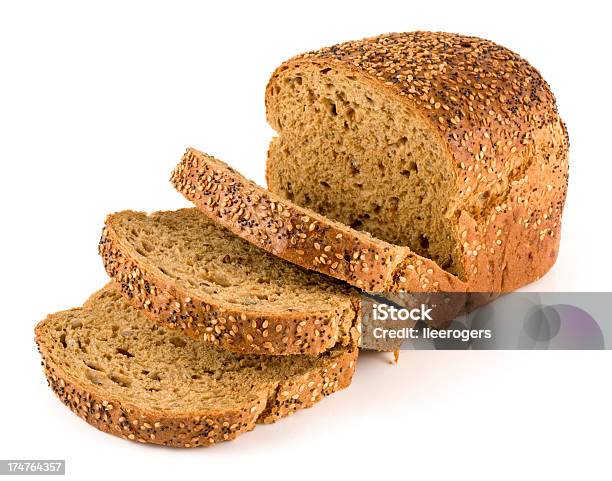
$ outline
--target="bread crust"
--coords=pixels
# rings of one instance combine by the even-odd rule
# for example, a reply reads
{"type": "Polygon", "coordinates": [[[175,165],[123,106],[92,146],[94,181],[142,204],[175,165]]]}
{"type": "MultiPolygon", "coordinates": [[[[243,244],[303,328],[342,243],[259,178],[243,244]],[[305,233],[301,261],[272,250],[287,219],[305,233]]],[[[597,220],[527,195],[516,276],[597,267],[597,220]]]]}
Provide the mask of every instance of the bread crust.
{"type": "MultiPolygon", "coordinates": [[[[554,264],[558,253],[562,211],[567,189],[569,140],[565,126],[558,114],[555,99],[548,85],[537,70],[515,53],[488,40],[449,33],[411,32],[387,34],[341,44],[296,56],[279,66],[273,74],[266,89],[267,118],[273,128],[282,133],[279,119],[282,112],[274,102],[272,93],[276,83],[291,72],[301,68],[332,68],[351,76],[360,83],[417,114],[427,122],[446,150],[449,168],[455,180],[456,196],[448,211],[458,219],[454,234],[461,251],[463,279],[448,279],[453,287],[474,291],[501,292],[510,291],[539,278],[554,264]]],[[[432,265],[424,269],[419,283],[410,273],[417,265],[407,262],[397,273],[392,290],[438,290],[444,282],[427,270],[437,271],[432,265]],[[399,276],[408,280],[398,283],[399,276]]]]}
{"type": "Polygon", "coordinates": [[[125,402],[95,386],[85,386],[65,369],[50,355],[51,349],[43,332],[52,315],[35,326],[35,341],[41,355],[45,375],[52,390],[64,404],[85,421],[100,430],[129,440],[173,447],[204,447],[213,445],[219,442],[233,439],[242,433],[252,430],[256,423],[271,423],[282,417],[290,415],[300,409],[308,408],[326,396],[350,385],[355,368],[358,352],[354,345],[339,351],[337,355],[329,356],[324,365],[303,374],[280,381],[275,386],[253,393],[256,399],[234,409],[220,410],[205,410],[173,414],[125,402]]]}
{"type": "Polygon", "coordinates": [[[171,175],[171,181],[175,188],[211,219],[257,246],[281,258],[306,268],[335,277],[361,289],[372,292],[393,291],[400,277],[409,281],[405,283],[408,289],[417,290],[424,282],[425,276],[441,290],[465,290],[463,283],[456,277],[444,271],[432,260],[414,254],[406,247],[390,244],[331,220],[309,209],[301,207],[248,180],[223,162],[193,148],[189,148],[171,175]]]}
{"type": "Polygon", "coordinates": [[[161,273],[156,273],[139,262],[139,256],[134,249],[124,243],[113,227],[114,213],[107,217],[99,245],[99,251],[106,271],[115,282],[119,290],[132,304],[154,321],[180,330],[191,337],[237,353],[280,355],[302,354],[307,355],[318,355],[336,346],[346,346],[358,343],[361,312],[358,293],[347,296],[346,303],[340,303],[334,310],[314,312],[298,312],[284,313],[251,311],[224,307],[220,302],[213,298],[204,298],[164,279],[161,273]]]}

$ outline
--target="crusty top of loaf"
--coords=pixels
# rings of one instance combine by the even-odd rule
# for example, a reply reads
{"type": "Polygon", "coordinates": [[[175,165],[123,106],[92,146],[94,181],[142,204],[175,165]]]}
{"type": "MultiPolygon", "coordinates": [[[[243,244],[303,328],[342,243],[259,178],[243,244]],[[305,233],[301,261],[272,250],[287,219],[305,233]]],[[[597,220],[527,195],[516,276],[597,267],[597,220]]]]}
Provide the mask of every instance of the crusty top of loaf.
{"type": "Polygon", "coordinates": [[[507,160],[521,156],[521,152],[530,142],[530,133],[545,126],[560,122],[554,97],[548,85],[537,70],[517,54],[488,40],[451,33],[418,31],[405,33],[391,33],[344,43],[301,54],[282,64],[274,73],[268,88],[279,74],[293,66],[320,62],[350,69],[375,81],[376,88],[385,88],[405,99],[435,126],[445,140],[455,161],[454,165],[459,187],[459,197],[470,203],[471,194],[478,190],[477,185],[496,181],[498,174],[508,169],[507,160]],[[477,167],[481,175],[478,179],[470,173],[477,167]]]}

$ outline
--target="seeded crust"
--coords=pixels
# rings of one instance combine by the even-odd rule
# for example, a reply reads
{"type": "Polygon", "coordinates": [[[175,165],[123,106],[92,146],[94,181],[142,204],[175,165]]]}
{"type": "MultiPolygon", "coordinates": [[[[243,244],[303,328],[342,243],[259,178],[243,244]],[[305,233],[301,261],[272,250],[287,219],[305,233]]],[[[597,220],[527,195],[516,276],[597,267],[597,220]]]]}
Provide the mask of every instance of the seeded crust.
{"type": "MultiPolygon", "coordinates": [[[[385,289],[415,291],[458,289],[487,292],[510,291],[539,278],[554,264],[558,253],[562,213],[567,189],[569,140],[565,126],[558,114],[554,96],[540,73],[518,55],[488,40],[447,33],[413,32],[387,34],[341,44],[297,56],[284,63],[273,73],[266,90],[267,117],[270,124],[280,135],[273,140],[268,154],[267,177],[269,189],[286,199],[293,193],[305,205],[334,218],[335,206],[322,207],[313,200],[329,179],[319,178],[314,168],[300,178],[300,168],[330,160],[316,155],[318,143],[325,141],[325,132],[306,137],[299,125],[290,123],[282,94],[292,82],[299,80],[299,88],[304,88],[302,75],[314,75],[324,85],[327,72],[336,73],[361,92],[371,92],[384,100],[381,109],[404,112],[426,127],[421,130],[434,139],[443,153],[442,163],[448,179],[448,195],[441,213],[457,251],[455,269],[459,277],[451,280],[448,287],[438,276],[438,270],[412,253],[393,271],[392,280],[383,285],[385,289]],[[305,142],[315,157],[300,157],[305,142]],[[298,191],[287,192],[286,182],[300,184],[298,191]],[[288,164],[297,172],[293,178],[286,178],[288,164]],[[281,146],[291,147],[291,154],[284,156],[281,146]]],[[[304,120],[304,125],[314,124],[330,112],[317,108],[317,113],[304,120]]],[[[340,155],[356,155],[351,145],[344,144],[335,151],[340,155]]],[[[351,196],[350,191],[332,186],[329,196],[351,196]]],[[[379,195],[383,201],[393,194],[382,182],[379,195]]],[[[340,96],[334,109],[352,105],[351,100],[340,96]]],[[[355,216],[368,208],[362,205],[356,208],[355,216]]],[[[322,270],[308,262],[303,262],[307,267],[322,270]]],[[[354,122],[359,112],[351,112],[354,122]]],[[[335,88],[328,79],[331,94],[335,88]]]]}
{"type": "Polygon", "coordinates": [[[273,193],[245,178],[223,162],[195,149],[189,148],[171,175],[171,181],[175,188],[211,219],[255,245],[281,258],[306,268],[326,274],[368,291],[381,292],[397,289],[399,279],[406,279],[407,287],[417,291],[426,277],[437,289],[448,291],[465,290],[465,285],[456,277],[443,270],[432,260],[415,255],[409,248],[388,243],[329,219],[309,209],[301,207],[273,193]]]}
{"type": "MultiPolygon", "coordinates": [[[[242,356],[218,350],[179,334],[168,339],[168,333],[161,333],[161,342],[170,340],[174,345],[145,348],[146,354],[158,362],[174,363],[175,349],[187,356],[219,357],[221,362],[244,363],[246,367],[262,364],[262,380],[243,388],[248,392],[238,394],[228,391],[222,402],[206,399],[209,405],[192,408],[171,406],[180,401],[178,393],[157,399],[167,387],[160,382],[147,380],[152,385],[159,384],[159,391],[117,385],[112,373],[104,372],[109,366],[97,365],[96,353],[103,352],[108,358],[124,356],[130,349],[136,352],[135,358],[119,362],[126,366],[134,366],[138,371],[148,366],[147,361],[139,358],[134,338],[121,341],[127,349],[114,352],[106,346],[106,340],[90,339],[80,333],[88,323],[93,323],[100,334],[109,331],[111,322],[118,329],[128,329],[155,333],[158,326],[129,305],[110,283],[90,298],[83,307],[50,315],[35,328],[35,338],[49,385],[62,402],[85,421],[102,431],[133,441],[176,447],[210,446],[221,441],[229,440],[254,428],[256,423],[271,423],[300,409],[309,407],[326,396],[349,385],[354,371],[358,349],[354,347],[336,349],[317,358],[301,358],[299,367],[292,366],[292,357],[242,356]],[[172,355],[165,355],[163,349],[172,349],[172,355]]],[[[233,373],[204,373],[200,375],[214,387],[224,386],[222,377],[233,373]]],[[[181,382],[203,382],[191,380],[191,371],[183,373],[186,381],[179,379],[169,380],[174,387],[181,382]]],[[[125,375],[126,383],[131,380],[125,375]]]]}
{"type": "MultiPolygon", "coordinates": [[[[152,320],[177,329],[194,338],[234,352],[276,355],[289,355],[293,354],[316,355],[338,346],[346,346],[358,343],[361,312],[359,295],[353,290],[325,277],[309,273],[263,252],[212,223],[196,209],[184,209],[174,212],[157,212],[150,215],[129,211],[108,215],[98,248],[106,270],[116,282],[122,294],[137,308],[142,310],[152,320]],[[173,239],[168,239],[170,249],[184,234],[184,226],[189,225],[202,226],[202,232],[190,241],[204,245],[207,241],[205,228],[215,227],[215,236],[226,243],[211,248],[218,257],[235,255],[235,242],[253,258],[265,256],[272,275],[281,278],[286,270],[292,270],[305,287],[313,291],[307,284],[315,286],[313,300],[308,306],[300,306],[294,298],[291,310],[282,307],[273,310],[273,305],[261,302],[241,303],[226,301],[222,298],[224,288],[211,293],[204,293],[179,282],[153,262],[147,260],[133,240],[129,240],[125,232],[131,230],[147,230],[155,234],[163,232],[160,226],[172,229],[173,239]]],[[[177,255],[172,259],[173,267],[187,271],[193,268],[191,263],[177,255]]],[[[166,249],[164,239],[151,237],[149,249],[166,249]]],[[[193,283],[200,280],[193,276],[193,283]]],[[[283,285],[289,281],[283,277],[283,285]]]]}

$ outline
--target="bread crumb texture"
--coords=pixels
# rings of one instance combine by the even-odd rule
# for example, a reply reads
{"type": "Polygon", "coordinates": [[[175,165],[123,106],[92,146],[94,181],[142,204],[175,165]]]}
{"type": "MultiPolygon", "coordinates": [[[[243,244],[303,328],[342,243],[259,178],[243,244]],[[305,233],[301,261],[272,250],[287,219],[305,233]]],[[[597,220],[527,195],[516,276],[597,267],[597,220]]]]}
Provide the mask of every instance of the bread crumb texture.
{"type": "Polygon", "coordinates": [[[450,289],[495,292],[513,290],[542,276],[554,263],[558,253],[561,216],[567,189],[569,139],[551,90],[538,71],[517,54],[488,40],[447,33],[414,32],[389,34],[341,44],[296,56],[280,66],[272,76],[266,90],[267,119],[279,135],[271,141],[267,164],[268,188],[279,196],[360,231],[368,232],[387,243],[410,249],[385,281],[382,290],[421,291],[450,289]],[[428,260],[453,277],[449,286],[428,260]]]}
{"type": "Polygon", "coordinates": [[[335,348],[320,356],[285,356],[241,355],[220,349],[154,323],[127,302],[115,287],[110,284],[90,298],[82,307],[50,315],[36,327],[36,339],[49,385],[63,403],[84,420],[102,431],[130,440],[176,447],[209,446],[218,442],[233,439],[241,433],[252,430],[256,423],[271,423],[300,409],[310,407],[325,396],[349,385],[354,371],[357,354],[356,347],[335,348]]]}

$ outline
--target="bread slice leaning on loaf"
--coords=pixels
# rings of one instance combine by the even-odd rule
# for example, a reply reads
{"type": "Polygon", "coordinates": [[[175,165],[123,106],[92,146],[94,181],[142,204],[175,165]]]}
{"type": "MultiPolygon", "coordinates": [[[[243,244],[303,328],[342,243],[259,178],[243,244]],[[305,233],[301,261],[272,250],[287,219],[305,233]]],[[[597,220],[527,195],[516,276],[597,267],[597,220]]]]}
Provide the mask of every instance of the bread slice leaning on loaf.
{"type": "Polygon", "coordinates": [[[256,423],[270,423],[299,409],[308,408],[325,396],[350,385],[358,352],[356,347],[335,348],[318,357],[288,356],[239,355],[210,346],[152,322],[138,310],[131,307],[115,287],[109,284],[90,298],[82,307],[50,315],[36,327],[36,341],[43,359],[44,370],[50,386],[63,403],[84,420],[102,431],[130,440],[176,447],[208,446],[221,441],[234,439],[237,435],[253,429],[256,423]]]}
{"type": "Polygon", "coordinates": [[[177,328],[194,338],[234,352],[277,355],[301,354],[316,355],[335,347],[352,345],[358,342],[361,312],[359,295],[355,290],[335,280],[307,271],[258,249],[210,220],[195,208],[149,214],[129,211],[108,215],[98,249],[108,274],[116,281],[119,289],[128,300],[153,320],[168,327],[177,328]]]}
{"type": "MultiPolygon", "coordinates": [[[[267,119],[278,134],[270,144],[267,165],[268,189],[286,199],[395,245],[407,247],[414,255],[430,259],[472,291],[493,292],[510,291],[539,278],[553,266],[558,253],[562,212],[567,189],[569,140],[552,92],[540,73],[520,56],[488,40],[447,33],[415,32],[390,34],[344,43],[294,57],[275,69],[266,90],[267,119]]],[[[400,274],[382,282],[383,289],[441,290],[426,264],[406,260],[394,271],[400,274]],[[412,280],[406,268],[419,272],[412,280]]],[[[323,263],[315,265],[305,258],[306,266],[334,275],[323,263]]]]}
{"type": "Polygon", "coordinates": [[[464,291],[467,287],[459,278],[443,270],[432,260],[417,255],[405,246],[394,245],[330,219],[281,197],[250,181],[221,161],[195,149],[188,149],[172,174],[171,181],[175,188],[212,220],[255,245],[279,257],[306,268],[326,274],[365,290],[377,292],[405,290],[419,290],[426,283],[426,287],[446,291],[464,291]]]}

